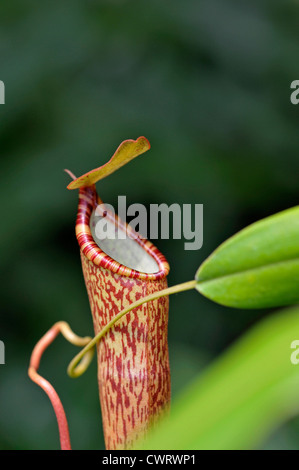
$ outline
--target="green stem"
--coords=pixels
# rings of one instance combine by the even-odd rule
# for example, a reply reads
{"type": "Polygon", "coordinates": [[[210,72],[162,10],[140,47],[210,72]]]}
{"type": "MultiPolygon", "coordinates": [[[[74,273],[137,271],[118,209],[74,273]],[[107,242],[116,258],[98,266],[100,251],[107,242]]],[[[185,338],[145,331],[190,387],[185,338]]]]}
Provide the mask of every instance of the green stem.
{"type": "Polygon", "coordinates": [[[196,281],[192,280],[184,283],[173,286],[151,294],[131,304],[120,312],[98,333],[73,359],[70,363],[67,370],[69,377],[77,377],[82,374],[85,370],[81,363],[80,369],[76,367],[81,360],[96,344],[112,327],[116,322],[133,309],[143,304],[156,299],[173,294],[193,289],[196,285],[196,281]]]}

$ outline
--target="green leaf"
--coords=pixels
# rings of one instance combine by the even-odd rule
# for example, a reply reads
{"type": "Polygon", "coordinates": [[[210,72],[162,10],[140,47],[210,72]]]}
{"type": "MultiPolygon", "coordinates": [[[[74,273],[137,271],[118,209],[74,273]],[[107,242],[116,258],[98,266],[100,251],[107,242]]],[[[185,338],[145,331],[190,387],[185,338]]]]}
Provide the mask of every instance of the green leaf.
{"type": "Polygon", "coordinates": [[[254,327],[184,391],[173,405],[170,416],[162,421],[159,426],[152,430],[143,448],[148,449],[239,449],[256,448],[281,424],[299,412],[299,365],[294,365],[291,361],[291,353],[298,359],[299,351],[291,348],[291,343],[295,340],[299,340],[299,307],[294,307],[267,318],[254,327]]]}
{"type": "Polygon", "coordinates": [[[199,292],[214,301],[227,306],[242,308],[260,308],[289,305],[299,302],[299,205],[252,224],[226,241],[215,250],[200,267],[196,274],[197,283],[196,287],[199,292]]]}

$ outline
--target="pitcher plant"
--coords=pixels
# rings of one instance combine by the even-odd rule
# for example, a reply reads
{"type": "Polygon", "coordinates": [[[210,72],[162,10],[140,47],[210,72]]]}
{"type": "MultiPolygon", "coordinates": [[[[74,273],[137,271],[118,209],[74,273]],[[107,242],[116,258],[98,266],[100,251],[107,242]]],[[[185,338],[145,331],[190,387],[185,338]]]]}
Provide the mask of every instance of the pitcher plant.
{"type": "MultiPolygon", "coordinates": [[[[133,302],[166,288],[169,265],[165,258],[151,242],[143,238],[117,216],[107,209],[103,210],[103,203],[96,193],[95,182],[107,176],[126,163],[149,149],[150,145],[146,138],[140,137],[136,141],[130,140],[124,141],[107,164],[78,178],[67,170],[74,180],[68,185],[68,189],[79,189],[79,201],[76,225],[76,235],[80,249],[80,253],[84,278],[90,304],[95,334],[99,333],[122,310],[133,302]],[[99,239],[95,231],[96,219],[104,218],[117,236],[121,230],[124,236],[106,240],[99,239]]],[[[143,304],[133,310],[112,327],[97,345],[99,392],[106,449],[125,449],[133,447],[136,440],[141,438],[155,422],[161,414],[169,409],[170,399],[170,374],[167,336],[169,303],[167,295],[147,303],[143,304]]],[[[34,352],[29,373],[34,381],[43,386],[44,380],[38,377],[36,372],[39,362],[35,363],[35,358],[40,357],[40,345],[49,343],[60,330],[70,341],[68,324],[61,322],[56,324],[46,338],[38,344],[34,352]]],[[[61,403],[57,412],[59,423],[62,418],[65,422],[63,430],[64,436],[68,427],[61,403]]],[[[76,340],[71,342],[80,346],[86,344],[91,338],[76,340]]],[[[80,375],[82,364],[72,375],[80,375]]],[[[43,388],[47,391],[51,389],[50,384],[43,388]]],[[[53,404],[59,403],[57,396],[53,404]]],[[[87,363],[92,358],[90,354],[87,363]]],[[[55,393],[53,389],[50,398],[55,393]]]]}
{"type": "Polygon", "coordinates": [[[67,170],[73,181],[68,185],[68,189],[79,189],[79,202],[76,226],[76,235],[80,249],[81,262],[92,315],[95,337],[77,337],[66,322],[57,322],[35,346],[31,358],[29,370],[29,377],[44,389],[52,402],[57,418],[62,449],[71,449],[67,420],[61,402],[52,385],[37,373],[43,352],[60,332],[72,343],[83,348],[69,364],[68,372],[71,377],[77,377],[85,371],[91,361],[95,345],[97,349],[99,390],[106,449],[138,449],[151,430],[159,426],[160,418],[168,413],[170,402],[170,375],[167,338],[168,318],[168,295],[175,293],[195,289],[208,298],[222,305],[240,309],[253,309],[291,305],[299,302],[299,206],[281,212],[254,223],[233,236],[217,248],[200,266],[193,280],[167,288],[168,262],[154,245],[136,232],[103,204],[96,191],[95,184],[150,148],[148,140],[142,136],[136,140],[126,140],[118,148],[108,163],[78,178],[67,170]],[[104,221],[110,237],[101,237],[97,230],[97,224],[104,221]]]}

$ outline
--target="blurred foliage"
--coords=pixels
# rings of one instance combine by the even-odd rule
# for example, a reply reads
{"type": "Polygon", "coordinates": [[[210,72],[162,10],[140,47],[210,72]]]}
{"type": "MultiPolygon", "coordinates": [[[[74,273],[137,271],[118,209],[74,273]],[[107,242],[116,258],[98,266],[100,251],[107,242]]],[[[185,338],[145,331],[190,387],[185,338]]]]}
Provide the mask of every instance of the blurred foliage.
{"type": "MultiPolygon", "coordinates": [[[[61,170],[66,167],[79,175],[106,162],[122,140],[145,135],[151,142],[152,150],[96,186],[104,202],[117,204],[117,195],[127,195],[127,203],[204,203],[204,244],[200,252],[184,251],[184,240],[153,240],[171,264],[170,285],[190,279],[201,261],[226,238],[253,221],[298,204],[298,108],[290,103],[290,82],[299,77],[297,58],[299,6],[295,1],[257,0],[240,2],[229,0],[146,1],[104,0],[39,2],[14,0],[0,3],[0,78],[6,84],[6,104],[0,107],[1,177],[0,193],[2,210],[1,251],[1,304],[0,337],[6,344],[6,366],[0,366],[0,449],[58,449],[58,434],[53,412],[45,394],[26,377],[32,346],[57,319],[67,320],[78,335],[92,334],[92,324],[74,231],[78,195],[65,189],[70,179],[61,170]]],[[[267,312],[235,310],[215,305],[193,292],[170,298],[169,335],[173,397],[235,339],[267,312]]],[[[66,376],[65,370],[76,349],[59,339],[43,359],[41,371],[57,388],[69,419],[73,447],[79,449],[103,448],[95,363],[83,377],[74,381],[66,376]]],[[[265,443],[265,448],[298,448],[299,420],[294,420],[265,443]]]]}
{"type": "Polygon", "coordinates": [[[147,441],[143,444],[146,449],[188,449],[221,450],[254,449],[278,426],[299,411],[298,393],[299,383],[299,375],[296,366],[290,359],[290,349],[294,336],[294,329],[299,329],[299,307],[282,311],[260,322],[239,340],[196,380],[184,390],[179,399],[175,400],[171,414],[152,431],[147,441]]]}

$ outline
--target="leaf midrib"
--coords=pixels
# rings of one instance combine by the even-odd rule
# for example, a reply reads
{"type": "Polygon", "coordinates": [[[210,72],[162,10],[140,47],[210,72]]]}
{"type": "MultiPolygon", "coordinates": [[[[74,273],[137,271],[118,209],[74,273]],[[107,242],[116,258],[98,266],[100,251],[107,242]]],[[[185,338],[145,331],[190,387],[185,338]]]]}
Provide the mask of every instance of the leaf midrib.
{"type": "Polygon", "coordinates": [[[264,265],[238,271],[223,275],[218,276],[213,278],[205,279],[196,279],[197,283],[197,284],[201,284],[215,281],[220,280],[231,277],[237,276],[241,274],[246,274],[246,273],[250,274],[250,272],[257,271],[261,271],[264,269],[270,268],[273,266],[278,266],[284,264],[289,264],[299,262],[299,257],[292,259],[287,259],[283,260],[273,263],[269,263],[264,265]]]}

